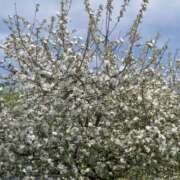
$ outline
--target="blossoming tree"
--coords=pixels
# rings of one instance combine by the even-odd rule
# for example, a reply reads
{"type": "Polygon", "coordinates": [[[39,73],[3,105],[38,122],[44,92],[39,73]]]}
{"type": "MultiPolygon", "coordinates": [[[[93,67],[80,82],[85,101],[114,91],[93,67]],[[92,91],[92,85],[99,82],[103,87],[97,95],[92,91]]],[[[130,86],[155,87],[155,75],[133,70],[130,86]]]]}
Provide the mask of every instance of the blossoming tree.
{"type": "MultiPolygon", "coordinates": [[[[31,23],[16,14],[6,21],[11,33],[1,46],[5,53],[4,68],[8,69],[8,80],[14,84],[14,92],[18,91],[19,95],[12,107],[6,106],[3,98],[1,99],[0,128],[0,176],[39,176],[43,175],[59,177],[61,179],[118,179],[123,178],[140,179],[146,176],[150,178],[155,177],[167,178],[171,176],[177,177],[180,166],[180,111],[179,96],[174,87],[170,86],[171,72],[161,61],[167,46],[157,47],[158,35],[154,40],[148,41],[139,46],[138,52],[134,52],[140,38],[138,31],[138,27],[148,4],[148,0],[143,0],[138,14],[125,40],[117,37],[114,41],[111,37],[128,7],[130,0],[124,0],[116,22],[112,21],[113,17],[113,0],[107,0],[105,6],[100,5],[96,12],[92,9],[88,0],[84,0],[84,6],[89,18],[86,40],[74,36],[75,31],[67,29],[68,21],[68,13],[71,2],[67,0],[62,0],[60,13],[56,17],[52,17],[50,22],[46,21],[31,23]],[[99,27],[103,13],[105,13],[105,27],[103,30],[99,27]]],[[[36,9],[37,13],[39,5],[36,9]]]]}

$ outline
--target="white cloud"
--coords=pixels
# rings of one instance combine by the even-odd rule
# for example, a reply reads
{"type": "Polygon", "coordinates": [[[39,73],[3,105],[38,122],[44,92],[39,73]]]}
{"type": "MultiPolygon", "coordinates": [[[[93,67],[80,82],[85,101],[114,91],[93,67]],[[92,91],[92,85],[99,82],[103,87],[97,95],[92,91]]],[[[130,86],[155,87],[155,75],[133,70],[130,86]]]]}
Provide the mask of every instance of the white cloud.
{"type": "Polygon", "coordinates": [[[5,18],[9,15],[14,15],[15,12],[14,9],[15,6],[14,5],[16,2],[17,9],[19,14],[28,18],[32,18],[33,16],[34,10],[35,12],[35,7],[36,3],[39,3],[41,5],[40,8],[39,16],[40,18],[49,16],[55,14],[58,10],[58,0],[50,0],[52,1],[46,0],[5,0],[1,0],[0,3],[0,14],[1,18],[5,18]]]}

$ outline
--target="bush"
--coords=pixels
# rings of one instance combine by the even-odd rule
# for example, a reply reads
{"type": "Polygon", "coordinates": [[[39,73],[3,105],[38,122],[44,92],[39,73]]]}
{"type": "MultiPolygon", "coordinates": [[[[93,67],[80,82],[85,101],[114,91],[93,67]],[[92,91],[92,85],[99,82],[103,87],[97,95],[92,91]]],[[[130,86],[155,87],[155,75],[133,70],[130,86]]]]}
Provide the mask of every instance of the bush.
{"type": "MultiPolygon", "coordinates": [[[[133,51],[139,39],[138,34],[138,27],[148,4],[148,0],[143,0],[140,10],[128,34],[128,39],[124,41],[121,39],[111,40],[112,10],[112,1],[108,0],[105,7],[106,15],[106,27],[104,32],[99,29],[100,17],[103,10],[101,5],[95,14],[91,8],[89,2],[85,0],[84,3],[89,19],[87,38],[84,42],[80,37],[73,37],[74,31],[67,31],[69,1],[61,1],[61,13],[56,17],[52,17],[49,25],[44,21],[40,23],[30,23],[20,16],[9,17],[7,23],[11,33],[2,46],[7,57],[16,62],[8,65],[10,81],[15,81],[21,94],[13,107],[4,107],[0,115],[0,176],[37,176],[41,175],[56,176],[62,179],[118,179],[122,178],[135,179],[152,178],[159,177],[164,179],[170,177],[177,177],[179,172],[180,125],[179,96],[174,87],[170,87],[169,78],[172,74],[165,75],[165,66],[161,62],[166,46],[158,48],[157,43],[158,37],[139,48],[138,53],[133,51]],[[118,48],[124,52],[119,53],[118,48]]],[[[129,2],[125,0],[116,23],[123,17],[129,2]]]]}

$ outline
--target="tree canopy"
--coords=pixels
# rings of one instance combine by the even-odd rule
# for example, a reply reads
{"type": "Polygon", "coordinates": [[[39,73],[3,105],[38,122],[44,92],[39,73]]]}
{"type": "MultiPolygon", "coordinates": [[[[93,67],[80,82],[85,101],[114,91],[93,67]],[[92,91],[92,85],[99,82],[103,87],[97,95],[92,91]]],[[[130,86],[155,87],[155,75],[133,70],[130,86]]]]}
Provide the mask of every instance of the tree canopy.
{"type": "MultiPolygon", "coordinates": [[[[55,176],[61,179],[95,179],[104,180],[125,178],[132,179],[141,179],[146,178],[153,179],[157,177],[164,179],[171,177],[178,178],[180,166],[180,155],[179,151],[180,145],[180,97],[178,93],[178,79],[176,75],[178,62],[173,60],[169,54],[168,64],[162,61],[167,45],[158,48],[158,35],[138,46],[140,39],[138,29],[148,4],[148,0],[143,0],[139,11],[129,31],[124,39],[118,37],[114,40],[111,35],[123,17],[131,0],[124,0],[115,23],[112,22],[113,0],[107,0],[105,5],[100,5],[96,12],[92,9],[88,0],[84,0],[85,9],[89,18],[86,39],[74,35],[75,31],[67,28],[68,22],[68,15],[71,1],[61,0],[60,13],[56,16],[52,17],[50,22],[44,20],[40,22],[36,20],[31,23],[16,14],[6,21],[10,31],[9,35],[1,46],[5,53],[4,66],[9,72],[6,78],[14,85],[13,96],[7,96],[0,103],[1,107],[0,120],[0,176],[55,176]],[[101,29],[102,16],[105,12],[105,28],[101,29]],[[5,101],[12,102],[12,98],[14,103],[9,106],[5,105],[5,101]]],[[[36,14],[40,6],[36,6],[36,14]]]]}

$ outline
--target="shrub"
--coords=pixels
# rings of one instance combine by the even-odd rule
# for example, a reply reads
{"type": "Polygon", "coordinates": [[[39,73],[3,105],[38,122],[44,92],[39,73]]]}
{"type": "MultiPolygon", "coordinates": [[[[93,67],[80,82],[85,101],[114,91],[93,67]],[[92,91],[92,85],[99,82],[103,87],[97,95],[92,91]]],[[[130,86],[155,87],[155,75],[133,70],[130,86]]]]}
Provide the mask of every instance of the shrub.
{"type": "MultiPolygon", "coordinates": [[[[69,1],[61,1],[61,9],[60,14],[51,18],[49,25],[44,21],[40,23],[30,23],[16,14],[8,19],[7,23],[11,33],[2,46],[7,57],[16,62],[8,65],[10,81],[16,81],[21,94],[12,108],[4,107],[0,115],[0,176],[33,176],[44,175],[51,176],[56,175],[62,179],[116,179],[121,178],[140,179],[144,176],[151,178],[158,177],[165,178],[177,176],[179,168],[180,125],[179,96],[173,87],[169,87],[169,82],[164,73],[164,66],[161,60],[166,47],[157,48],[157,41],[158,37],[139,48],[138,53],[133,51],[138,41],[138,27],[148,4],[148,0],[143,0],[140,10],[128,34],[128,39],[124,41],[121,39],[111,40],[112,10],[112,1],[108,0],[105,7],[106,17],[106,24],[105,33],[99,29],[100,17],[104,9],[100,6],[96,13],[91,9],[89,1],[85,0],[84,4],[89,18],[87,37],[85,41],[78,37],[73,37],[74,31],[67,30],[69,1]],[[118,53],[120,48],[123,53],[118,53]]],[[[130,1],[124,0],[115,28],[123,16],[130,1]]]]}

